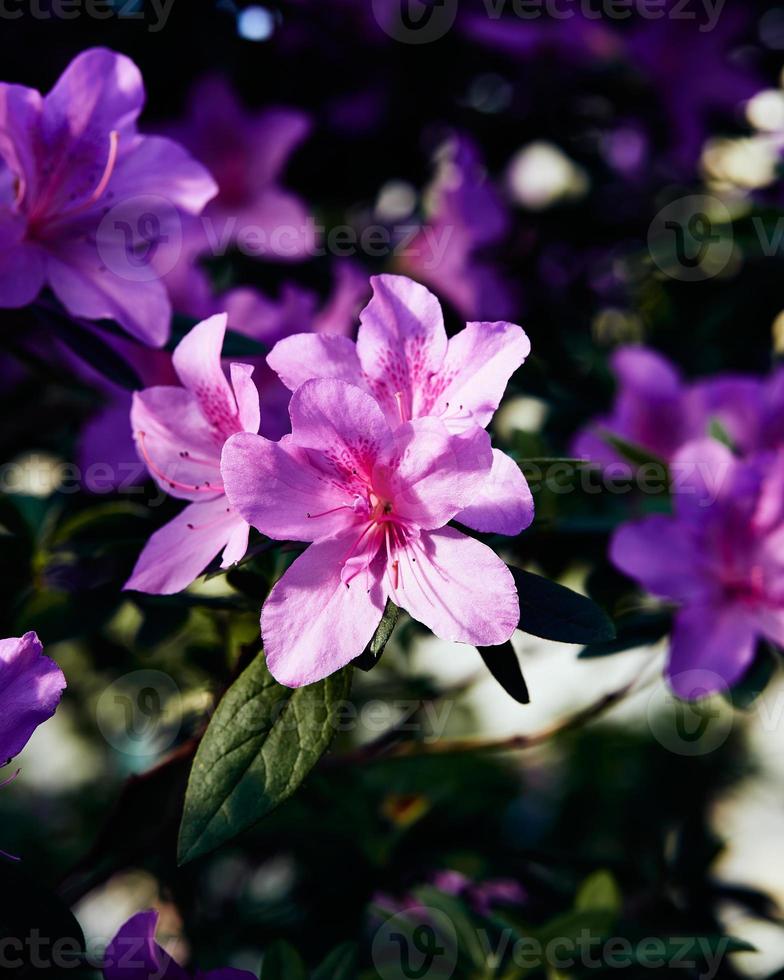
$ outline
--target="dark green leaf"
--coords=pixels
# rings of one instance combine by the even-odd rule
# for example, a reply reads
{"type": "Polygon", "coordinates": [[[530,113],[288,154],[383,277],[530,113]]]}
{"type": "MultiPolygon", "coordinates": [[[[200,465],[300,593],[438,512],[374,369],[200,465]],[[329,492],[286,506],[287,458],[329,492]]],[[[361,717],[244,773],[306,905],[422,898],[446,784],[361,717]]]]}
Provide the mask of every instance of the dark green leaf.
{"type": "Polygon", "coordinates": [[[749,709],[764,690],[774,675],[781,655],[779,650],[767,641],[761,640],[757,646],[754,659],[749,669],[742,678],[730,691],[726,692],[726,700],[735,707],[744,710],[749,709]]]}
{"type": "Polygon", "coordinates": [[[617,634],[615,639],[587,645],[578,656],[583,659],[600,657],[655,643],[667,634],[671,630],[672,615],[669,610],[629,614],[616,622],[617,634]]]}
{"type": "Polygon", "coordinates": [[[179,860],[184,863],[210,851],[252,826],[294,792],[329,746],[338,725],[341,703],[350,695],[351,669],[343,670],[318,683],[294,690],[282,687],[269,675],[263,656],[259,656],[241,675],[220,702],[196,754],[187,790],[179,844],[179,860]]]}
{"type": "Polygon", "coordinates": [[[518,657],[511,643],[511,641],[499,646],[485,647],[477,647],[478,651],[489,671],[495,679],[512,698],[521,704],[530,704],[530,695],[520,665],[518,657]]]}
{"type": "Polygon", "coordinates": [[[542,638],[566,643],[581,644],[595,643],[615,639],[614,625],[601,608],[591,600],[567,588],[540,576],[514,567],[510,567],[517,586],[520,606],[520,617],[519,628],[525,632],[542,638]]]}
{"type": "Polygon", "coordinates": [[[337,947],[329,953],[322,963],[316,968],[312,975],[312,980],[352,980],[356,977],[357,947],[354,942],[346,942],[337,947]]]}
{"type": "Polygon", "coordinates": [[[655,464],[661,467],[663,472],[669,470],[664,460],[643,447],[628,441],[608,431],[604,431],[599,433],[601,439],[610,446],[623,458],[636,466],[641,466],[649,464],[655,464]]]}
{"type": "Polygon", "coordinates": [[[285,941],[279,940],[271,944],[264,953],[260,975],[260,980],[307,980],[307,971],[302,959],[297,951],[285,941]]]}
{"type": "Polygon", "coordinates": [[[47,308],[42,314],[48,326],[57,337],[83,361],[92,367],[111,382],[129,391],[139,390],[142,386],[140,378],[124,358],[116,351],[98,334],[65,316],[47,308]]]}
{"type": "Polygon", "coordinates": [[[400,610],[392,601],[388,599],[383,615],[374,635],[365,651],[352,663],[364,671],[368,671],[377,665],[394,630],[398,619],[400,610]]]}

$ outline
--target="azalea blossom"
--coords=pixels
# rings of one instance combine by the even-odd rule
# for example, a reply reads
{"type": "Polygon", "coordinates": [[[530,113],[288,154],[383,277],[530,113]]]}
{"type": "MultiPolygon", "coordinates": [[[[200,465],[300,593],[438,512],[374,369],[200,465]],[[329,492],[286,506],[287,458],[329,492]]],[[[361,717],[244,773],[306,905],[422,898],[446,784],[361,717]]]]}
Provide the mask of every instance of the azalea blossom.
{"type": "Polygon", "coordinates": [[[294,687],[316,682],[359,656],[378,627],[388,597],[443,639],[485,646],[508,641],[519,621],[518,599],[511,572],[490,548],[446,525],[480,496],[494,463],[486,432],[476,427],[455,435],[438,418],[420,418],[391,427],[373,396],[342,380],[325,379],[305,382],[292,397],[290,407],[292,433],[277,443],[249,434],[234,435],[224,447],[222,469],[228,499],[238,514],[269,537],[313,542],[273,588],[262,610],[261,628],[269,670],[279,682],[294,687]]]}
{"type": "Polygon", "coordinates": [[[622,458],[607,439],[613,436],[648,451],[668,463],[686,443],[709,435],[711,423],[718,423],[741,454],[784,446],[784,370],[774,371],[768,378],[732,373],[718,374],[703,380],[687,382],[676,367],[659,352],[640,346],[623,346],[612,354],[611,366],[618,385],[613,406],[610,412],[593,420],[578,433],[571,446],[575,455],[603,464],[619,462],[622,458]]]}
{"type": "Polygon", "coordinates": [[[668,680],[676,694],[688,698],[708,690],[719,690],[738,682],[752,663],[758,641],[764,638],[778,645],[784,642],[784,451],[763,453],[741,461],[717,440],[706,439],[685,445],[673,460],[673,470],[679,474],[672,516],[656,515],[619,527],[611,543],[610,558],[618,568],[654,594],[678,603],[667,669],[668,680]]]}
{"type": "MultiPolygon", "coordinates": [[[[268,357],[268,363],[292,392],[309,379],[329,377],[344,380],[373,394],[391,427],[427,416],[440,419],[451,433],[462,434],[488,425],[503,396],[508,380],[530,352],[530,342],[521,327],[505,322],[474,322],[448,340],[438,299],[422,285],[402,276],[384,275],[371,278],[374,295],[361,314],[357,342],[342,336],[298,334],[278,342],[268,357]]],[[[481,493],[457,519],[475,530],[515,535],[529,525],[534,516],[530,490],[518,466],[506,454],[494,449],[492,472],[481,493]]]]}
{"type": "Polygon", "coordinates": [[[151,259],[159,243],[177,238],[180,213],[198,214],[218,189],[207,171],[178,144],[163,137],[139,135],[135,124],[145,99],[142,77],[132,61],[107,49],[93,48],[75,58],[46,97],[30,87],[0,83],[0,307],[22,307],[34,301],[45,286],[49,286],[72,315],[91,319],[112,318],[143,342],[160,347],[169,336],[171,305],[164,285],[149,266],[140,272],[138,267],[151,259]]]}
{"type": "Polygon", "coordinates": [[[179,344],[173,353],[173,365],[182,386],[155,386],[134,394],[131,421],[137,451],[146,464],[153,479],[170,495],[190,502],[176,518],[153,534],[143,551],[125,588],[156,594],[174,594],[189,585],[221,551],[224,569],[243,558],[247,547],[249,526],[228,502],[220,475],[220,454],[225,441],[236,432],[258,432],[260,421],[258,392],[252,379],[252,366],[232,363],[228,382],[221,365],[221,351],[228,321],[225,313],[197,324],[179,344]]]}
{"type": "Polygon", "coordinates": [[[153,910],[136,914],[122,926],[106,950],[103,968],[104,980],[255,980],[255,975],[247,971],[227,967],[205,972],[198,970],[193,973],[184,969],[162,948],[154,941],[159,914],[153,910]]]}
{"type": "MultiPolygon", "coordinates": [[[[20,637],[0,640],[0,767],[5,766],[22,751],[35,730],[54,714],[66,685],[64,675],[56,663],[44,655],[42,646],[35,632],[29,632],[20,637]]],[[[19,772],[0,782],[0,787],[9,784],[19,772]]]]}

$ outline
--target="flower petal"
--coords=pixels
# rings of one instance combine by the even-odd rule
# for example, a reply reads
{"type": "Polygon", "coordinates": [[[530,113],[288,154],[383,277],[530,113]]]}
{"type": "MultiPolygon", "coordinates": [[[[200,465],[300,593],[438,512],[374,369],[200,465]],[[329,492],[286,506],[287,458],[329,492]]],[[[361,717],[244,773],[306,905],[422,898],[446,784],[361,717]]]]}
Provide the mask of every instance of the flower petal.
{"type": "Polygon", "coordinates": [[[520,615],[517,591],[510,571],[490,548],[452,528],[444,527],[439,530],[424,532],[419,541],[410,543],[400,560],[397,587],[388,572],[387,589],[395,601],[442,639],[484,646],[502,644],[510,638],[518,624],[520,615]]]}
{"type": "Polygon", "coordinates": [[[280,540],[311,541],[331,536],[354,524],[353,497],[311,465],[308,454],[294,445],[289,436],[277,443],[249,433],[240,433],[228,440],[223,451],[221,467],[226,493],[233,508],[251,525],[270,537],[280,540]]]}
{"type": "Polygon", "coordinates": [[[429,414],[430,377],[441,370],[447,350],[447,340],[441,308],[437,298],[423,286],[404,276],[382,275],[371,278],[373,297],[360,315],[357,352],[370,389],[379,402],[391,424],[429,414]]]}
{"type": "Polygon", "coordinates": [[[484,427],[489,423],[501,400],[510,377],[524,361],[531,349],[530,341],[521,327],[506,322],[472,322],[450,340],[442,369],[444,387],[431,393],[434,403],[429,414],[439,415],[452,431],[463,431],[473,425],[484,427]]]}
{"type": "Polygon", "coordinates": [[[385,602],[377,574],[372,574],[369,591],[364,575],[357,575],[348,585],[341,581],[342,564],[356,539],[354,532],[350,532],[313,544],[293,564],[273,589],[262,610],[261,627],[268,668],[278,682],[291,687],[298,687],[318,681],[341,668],[360,655],[372,637],[383,613],[385,602]]]}
{"type": "Polygon", "coordinates": [[[22,750],[37,727],[53,715],[59,703],[66,684],[64,676],[57,664],[43,654],[42,646],[35,632],[28,632],[21,638],[0,639],[0,766],[4,764],[22,750]]]}
{"type": "Polygon", "coordinates": [[[663,515],[654,515],[641,520],[623,525],[617,529],[611,541],[609,552],[610,559],[617,568],[655,595],[686,601],[706,594],[711,588],[710,580],[700,572],[700,553],[697,540],[689,534],[689,528],[675,518],[663,515]]]}
{"type": "Polygon", "coordinates": [[[752,618],[739,606],[706,605],[701,603],[688,606],[679,612],[675,621],[666,673],[670,686],[678,696],[687,699],[696,699],[707,693],[725,690],[738,682],[753,662],[757,639],[755,626],[752,618]]]}
{"type": "Polygon", "coordinates": [[[149,194],[148,207],[153,197],[161,199],[168,207],[162,208],[159,217],[167,217],[170,206],[197,216],[218,191],[218,187],[207,169],[199,163],[179,144],[167,138],[155,136],[140,136],[135,139],[131,147],[120,156],[108,187],[118,201],[139,198],[141,203],[149,194]]]}
{"type": "Polygon", "coordinates": [[[220,454],[224,439],[206,424],[200,405],[190,391],[172,386],[158,386],[134,393],[131,414],[131,423],[139,457],[144,460],[154,480],[169,494],[181,499],[203,501],[223,492],[220,470],[220,454]]]}
{"type": "Polygon", "coordinates": [[[494,449],[492,469],[479,494],[470,505],[456,515],[456,520],[468,527],[481,532],[515,536],[531,525],[534,517],[534,503],[529,486],[518,464],[510,457],[498,449],[494,449]]]}
{"type": "Polygon", "coordinates": [[[347,337],[327,334],[297,334],[279,341],[267,357],[267,362],[291,391],[295,391],[308,380],[319,378],[336,378],[364,388],[364,383],[355,343],[347,337]]]}
{"type": "Polygon", "coordinates": [[[198,401],[204,417],[211,427],[224,438],[240,430],[237,405],[234,394],[221,366],[221,354],[227,326],[227,315],[223,313],[213,316],[195,325],[180,342],[173,353],[173,364],[183,386],[191,392],[198,401]]]}
{"type": "Polygon", "coordinates": [[[159,914],[152,910],[136,914],[123,925],[106,950],[103,966],[104,980],[150,980],[154,977],[158,980],[188,980],[188,974],[157,945],[154,938],[159,914]]]}
{"type": "Polygon", "coordinates": [[[238,410],[240,424],[245,432],[257,433],[260,425],[260,416],[259,393],[253,380],[254,367],[248,364],[232,363],[230,367],[231,382],[238,410]]]}
{"type": "Polygon", "coordinates": [[[233,539],[243,521],[231,508],[225,495],[217,499],[203,503],[190,503],[180,514],[153,534],[139,557],[133,572],[124,588],[150,594],[173,594],[181,591],[198,578],[210,563],[233,539]]]}
{"type": "Polygon", "coordinates": [[[310,454],[311,461],[326,475],[348,487],[355,483],[357,475],[370,477],[376,460],[383,450],[388,450],[392,439],[392,434],[377,402],[369,394],[350,384],[337,380],[312,380],[307,382],[293,394],[289,408],[292,425],[292,439],[294,444],[304,449],[318,451],[310,454]]]}
{"type": "Polygon", "coordinates": [[[493,458],[489,436],[483,429],[475,428],[464,436],[451,435],[442,422],[434,418],[422,418],[400,426],[395,432],[393,446],[378,460],[373,473],[373,485],[378,495],[392,502],[394,517],[411,521],[419,527],[428,529],[442,527],[480,493],[491,472],[493,458]]]}

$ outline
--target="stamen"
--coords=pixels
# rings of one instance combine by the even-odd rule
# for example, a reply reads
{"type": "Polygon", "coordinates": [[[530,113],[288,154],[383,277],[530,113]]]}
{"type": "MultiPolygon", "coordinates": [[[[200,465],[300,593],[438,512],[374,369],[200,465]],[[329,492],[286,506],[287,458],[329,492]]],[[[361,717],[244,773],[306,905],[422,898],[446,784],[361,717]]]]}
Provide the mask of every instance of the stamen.
{"type": "Polygon", "coordinates": [[[400,391],[398,391],[393,394],[397,404],[401,422],[405,423],[407,420],[403,404],[403,393],[400,391]]]}
{"type": "Polygon", "coordinates": [[[109,152],[103,172],[98,183],[88,198],[70,209],[63,210],[56,215],[57,219],[70,218],[90,208],[101,198],[107,187],[116,165],[119,147],[119,131],[113,130],[109,135],[109,152]]]}
{"type": "MultiPolygon", "coordinates": [[[[187,528],[192,531],[199,531],[208,530],[222,524],[224,520],[223,518],[216,518],[218,519],[201,524],[196,524],[188,523],[187,528]]],[[[226,514],[231,513],[231,508],[227,507],[226,510],[226,514]]]]}
{"type": "Polygon", "coordinates": [[[139,446],[144,459],[150,471],[173,489],[179,489],[186,490],[190,492],[209,493],[224,492],[224,487],[219,484],[214,485],[206,482],[202,485],[192,485],[183,483],[170,477],[156,466],[150,457],[146,449],[144,441],[146,437],[146,433],[140,430],[136,433],[139,438],[139,446]]]}

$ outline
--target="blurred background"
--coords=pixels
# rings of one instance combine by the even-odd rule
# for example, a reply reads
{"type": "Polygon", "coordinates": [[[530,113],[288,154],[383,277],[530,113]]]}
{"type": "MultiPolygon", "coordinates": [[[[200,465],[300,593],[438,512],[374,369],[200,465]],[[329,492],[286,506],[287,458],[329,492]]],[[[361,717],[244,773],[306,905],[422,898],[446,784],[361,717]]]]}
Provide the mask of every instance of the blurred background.
{"type": "MultiPolygon", "coordinates": [[[[784,976],[784,769],[781,679],[772,669],[732,696],[691,708],[673,701],[660,679],[667,625],[631,636],[616,655],[581,657],[579,648],[515,636],[531,704],[518,704],[489,676],[475,650],[442,642],[402,619],[379,667],[354,679],[355,716],[298,795],[238,841],[181,869],[176,866],[176,835],[190,760],[208,711],[258,647],[258,606],[287,557],[262,553],[228,576],[211,577],[180,597],[157,599],[119,593],[146,536],[177,509],[146,506],[156,493],[69,481],[64,465],[97,461],[105,412],[128,411],[115,379],[63,372],[55,339],[39,338],[31,351],[13,311],[3,311],[1,636],[35,628],[70,680],[63,707],[20,757],[24,777],[0,795],[2,849],[24,857],[18,874],[71,906],[90,943],[108,939],[133,912],[154,906],[161,910],[161,934],[181,961],[257,970],[271,944],[286,941],[312,969],[342,941],[358,942],[361,976],[399,977],[373,944],[389,912],[414,904],[445,910],[459,932],[453,975],[472,977],[613,975],[613,967],[493,965],[471,936],[575,935],[587,925],[615,938],[700,937],[706,944],[694,963],[628,964],[631,976],[784,976]]],[[[526,327],[534,353],[514,378],[494,425],[495,440],[520,458],[569,458],[575,433],[613,402],[612,351],[641,342],[665,354],[689,380],[731,370],[767,375],[784,349],[782,146],[784,142],[784,7],[774,2],[446,2],[429,12],[391,0],[293,0],[258,4],[173,0],[167,6],[124,0],[102,5],[99,19],[83,5],[9,3],[2,14],[2,78],[47,91],[77,52],[101,44],[130,55],[142,70],[148,97],[141,129],[178,135],[214,172],[221,187],[214,227],[243,208],[237,189],[260,182],[267,196],[252,220],[265,230],[296,225],[309,245],[244,249],[235,238],[217,255],[196,240],[187,276],[172,275],[176,333],[231,297],[231,327],[265,346],[287,333],[315,329],[352,334],[373,272],[402,272],[427,284],[442,299],[451,333],[471,319],[510,319],[526,327]],[[714,233],[684,258],[665,221],[707,213],[714,233]],[[262,119],[251,141],[240,121],[262,119]]],[[[608,565],[606,540],[620,520],[667,504],[639,493],[599,491],[567,466],[567,488],[539,480],[535,526],[515,541],[494,541],[506,558],[589,594],[617,617],[643,608],[634,588],[608,565]]],[[[262,413],[274,420],[276,391],[261,380],[262,413]]]]}

